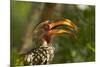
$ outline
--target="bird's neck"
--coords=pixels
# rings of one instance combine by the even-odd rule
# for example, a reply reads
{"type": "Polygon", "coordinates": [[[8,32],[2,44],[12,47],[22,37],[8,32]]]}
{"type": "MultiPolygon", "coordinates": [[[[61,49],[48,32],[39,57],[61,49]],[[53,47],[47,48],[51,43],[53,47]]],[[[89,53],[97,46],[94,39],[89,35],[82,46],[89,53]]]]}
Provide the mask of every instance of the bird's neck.
{"type": "Polygon", "coordinates": [[[45,41],[49,44],[51,39],[50,36],[46,35],[43,36],[44,41],[45,41]]]}
{"type": "Polygon", "coordinates": [[[47,47],[54,47],[52,45],[45,40],[44,39],[42,46],[47,47]]]}

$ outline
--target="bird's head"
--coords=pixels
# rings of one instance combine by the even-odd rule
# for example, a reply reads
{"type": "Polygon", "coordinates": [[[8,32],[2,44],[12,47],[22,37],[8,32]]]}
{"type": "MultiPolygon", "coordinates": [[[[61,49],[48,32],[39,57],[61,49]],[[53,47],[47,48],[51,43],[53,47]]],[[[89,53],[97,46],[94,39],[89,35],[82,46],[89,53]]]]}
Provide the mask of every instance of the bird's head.
{"type": "Polygon", "coordinates": [[[76,36],[75,33],[77,31],[77,27],[73,22],[68,19],[61,19],[61,20],[47,21],[40,23],[35,27],[32,33],[34,35],[27,37],[29,38],[26,38],[24,43],[21,49],[20,54],[23,54],[27,52],[33,48],[33,47],[37,47],[43,45],[44,45],[44,42],[47,46],[50,42],[51,44],[52,37],[58,35],[56,34],[60,34],[64,33],[72,37],[75,37],[76,36]],[[62,28],[58,28],[61,26],[64,26],[62,28]],[[65,25],[66,29],[63,28],[65,25]],[[32,41],[31,39],[32,36],[32,41]]]}
{"type": "Polygon", "coordinates": [[[65,33],[69,35],[69,36],[76,37],[75,32],[76,34],[77,28],[77,27],[73,22],[68,19],[61,19],[61,20],[47,21],[40,23],[35,30],[34,33],[39,34],[37,36],[41,38],[43,39],[41,40],[47,41],[45,42],[49,43],[52,37],[53,36],[57,36],[55,35],[65,33]],[[59,28],[61,26],[65,26],[66,28],[67,29],[59,28]]]}

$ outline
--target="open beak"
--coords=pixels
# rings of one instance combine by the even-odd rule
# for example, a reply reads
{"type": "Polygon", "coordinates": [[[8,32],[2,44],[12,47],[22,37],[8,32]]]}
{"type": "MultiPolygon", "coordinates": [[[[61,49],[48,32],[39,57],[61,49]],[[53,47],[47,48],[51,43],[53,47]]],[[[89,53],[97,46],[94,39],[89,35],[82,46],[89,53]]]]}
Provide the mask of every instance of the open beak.
{"type": "Polygon", "coordinates": [[[75,33],[76,34],[75,32],[77,32],[77,26],[72,22],[68,19],[63,19],[65,20],[61,20],[53,21],[49,23],[48,24],[50,28],[50,31],[48,31],[48,36],[50,36],[62,33],[66,33],[72,36],[76,37],[75,33]],[[68,29],[67,30],[63,29],[56,29],[56,27],[60,26],[64,26],[62,25],[66,25],[66,26],[68,29]]]}

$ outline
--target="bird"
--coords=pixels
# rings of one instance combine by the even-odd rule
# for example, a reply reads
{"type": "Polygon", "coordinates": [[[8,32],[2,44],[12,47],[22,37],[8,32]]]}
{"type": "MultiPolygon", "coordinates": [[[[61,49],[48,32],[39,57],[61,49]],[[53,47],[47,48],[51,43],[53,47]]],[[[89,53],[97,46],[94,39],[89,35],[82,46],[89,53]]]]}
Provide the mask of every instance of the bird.
{"type": "Polygon", "coordinates": [[[32,45],[29,49],[28,47],[28,50],[24,48],[24,53],[22,53],[24,57],[24,65],[27,66],[34,65],[38,65],[51,64],[49,63],[53,60],[55,52],[56,49],[53,47],[53,41],[54,37],[57,37],[55,36],[60,35],[64,33],[64,34],[75,37],[75,32],[77,31],[77,27],[76,24],[71,21],[72,20],[66,19],[60,19],[56,20],[51,20],[53,21],[47,20],[38,24],[34,29],[32,35],[32,45]],[[66,29],[60,28],[59,27],[62,26],[66,26],[66,29]]]}

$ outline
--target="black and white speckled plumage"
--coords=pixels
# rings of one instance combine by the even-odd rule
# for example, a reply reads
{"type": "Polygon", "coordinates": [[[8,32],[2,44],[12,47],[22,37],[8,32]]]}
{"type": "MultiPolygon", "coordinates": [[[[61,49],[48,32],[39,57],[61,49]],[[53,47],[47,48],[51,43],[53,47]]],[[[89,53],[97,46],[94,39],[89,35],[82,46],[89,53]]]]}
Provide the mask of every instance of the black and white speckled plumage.
{"type": "Polygon", "coordinates": [[[26,53],[24,60],[24,65],[34,65],[47,64],[51,61],[54,55],[54,48],[52,47],[48,47],[40,46],[39,48],[35,48],[30,51],[31,52],[26,53]]]}

